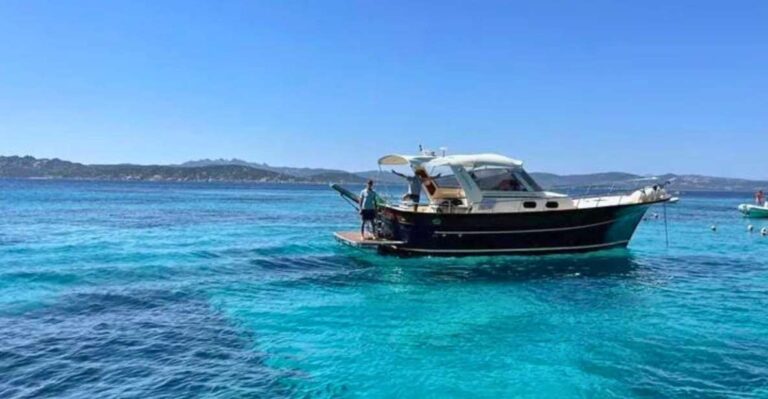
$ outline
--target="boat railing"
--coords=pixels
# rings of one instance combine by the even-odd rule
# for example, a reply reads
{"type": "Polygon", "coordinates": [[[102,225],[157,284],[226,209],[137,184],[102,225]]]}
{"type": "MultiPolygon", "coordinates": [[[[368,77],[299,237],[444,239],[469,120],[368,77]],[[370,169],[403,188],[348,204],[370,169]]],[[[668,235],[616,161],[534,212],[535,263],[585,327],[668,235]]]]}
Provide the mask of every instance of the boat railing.
{"type": "MultiPolygon", "coordinates": [[[[600,204],[610,200],[612,205],[618,205],[625,204],[630,200],[632,193],[637,190],[626,191],[622,189],[618,189],[614,184],[607,188],[609,189],[596,192],[594,186],[587,186],[585,192],[581,194],[574,195],[570,193],[566,192],[569,198],[573,201],[574,207],[578,208],[583,207],[599,207],[600,204]]],[[[497,197],[493,199],[495,204],[515,202],[513,212],[522,211],[525,201],[548,199],[551,198],[527,197],[511,197],[501,198],[497,197]]]]}
{"type": "MultiPolygon", "coordinates": [[[[594,185],[587,186],[585,193],[580,195],[570,195],[574,202],[575,208],[580,208],[584,200],[592,200],[596,199],[593,207],[599,207],[601,202],[610,198],[618,198],[616,205],[622,205],[623,202],[631,197],[633,193],[643,187],[635,187],[630,189],[617,187],[615,182],[610,184],[607,190],[596,195],[590,192],[594,189],[594,185]]],[[[605,186],[601,184],[600,186],[605,186]]]]}
{"type": "Polygon", "coordinates": [[[618,199],[615,205],[622,205],[623,201],[631,196],[626,194],[614,195],[609,194],[604,196],[594,197],[587,197],[573,198],[575,207],[578,208],[582,207],[584,200],[592,199],[596,199],[592,207],[598,208],[601,202],[610,198],[617,197],[618,199]]]}
{"type": "MultiPolygon", "coordinates": [[[[615,183],[609,186],[601,185],[596,186],[594,185],[586,186],[582,194],[575,194],[569,193],[567,189],[565,192],[572,201],[574,208],[596,208],[609,201],[608,206],[613,206],[626,204],[632,201],[632,194],[642,187],[639,187],[629,190],[623,187],[617,187],[615,183]]],[[[439,213],[453,213],[460,209],[472,213],[473,207],[468,208],[454,204],[452,201],[444,201],[441,203],[425,203],[421,202],[417,204],[401,201],[399,205],[405,207],[419,209],[427,207],[439,213]]],[[[494,204],[515,202],[514,208],[509,211],[518,212],[523,210],[525,201],[551,199],[553,198],[533,197],[493,197],[494,204]]],[[[575,186],[571,188],[579,188],[575,186]]]]}

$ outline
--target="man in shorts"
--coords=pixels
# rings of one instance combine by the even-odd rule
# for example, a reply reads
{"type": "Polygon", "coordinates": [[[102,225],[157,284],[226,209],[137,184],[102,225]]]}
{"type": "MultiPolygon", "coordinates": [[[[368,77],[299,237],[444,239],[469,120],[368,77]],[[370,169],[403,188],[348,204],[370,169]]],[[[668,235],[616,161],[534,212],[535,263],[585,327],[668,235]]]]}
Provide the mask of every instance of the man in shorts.
{"type": "Polygon", "coordinates": [[[371,227],[371,231],[375,240],[376,233],[375,229],[376,203],[377,194],[373,189],[373,181],[369,180],[367,183],[366,188],[361,191],[359,198],[359,206],[361,218],[361,238],[365,241],[365,227],[366,223],[370,223],[371,227]]]}

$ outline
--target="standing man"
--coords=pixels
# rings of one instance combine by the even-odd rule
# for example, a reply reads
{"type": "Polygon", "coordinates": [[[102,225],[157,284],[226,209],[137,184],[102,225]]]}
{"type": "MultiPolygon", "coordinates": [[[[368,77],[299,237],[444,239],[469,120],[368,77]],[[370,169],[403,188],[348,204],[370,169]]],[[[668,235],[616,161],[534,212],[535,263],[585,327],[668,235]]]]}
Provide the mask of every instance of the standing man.
{"type": "Polygon", "coordinates": [[[765,204],[765,196],[762,190],[759,190],[755,195],[755,199],[758,206],[764,206],[765,204]]]}
{"type": "Polygon", "coordinates": [[[371,226],[371,230],[374,240],[376,235],[375,224],[374,222],[376,213],[376,202],[377,194],[373,189],[373,180],[368,180],[366,188],[361,191],[359,198],[359,206],[361,218],[361,238],[365,241],[365,228],[366,222],[369,222],[371,226]]]}
{"type": "Polygon", "coordinates": [[[408,176],[398,172],[394,170],[391,170],[392,173],[402,178],[406,179],[408,186],[408,192],[402,197],[403,201],[409,200],[415,205],[419,204],[420,199],[421,185],[422,187],[421,179],[417,176],[408,176]]]}

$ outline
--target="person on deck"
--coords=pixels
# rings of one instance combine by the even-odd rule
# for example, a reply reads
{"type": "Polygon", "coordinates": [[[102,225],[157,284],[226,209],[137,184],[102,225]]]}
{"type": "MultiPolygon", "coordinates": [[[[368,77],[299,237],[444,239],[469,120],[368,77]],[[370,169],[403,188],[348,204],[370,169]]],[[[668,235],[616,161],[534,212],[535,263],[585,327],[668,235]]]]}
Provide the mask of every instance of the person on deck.
{"type": "Polygon", "coordinates": [[[365,227],[366,223],[370,223],[373,237],[374,240],[376,236],[375,224],[374,222],[376,214],[376,202],[377,194],[373,189],[373,180],[367,180],[366,188],[361,191],[359,198],[359,206],[361,218],[361,237],[364,241],[366,239],[365,232],[365,227]]]}
{"type": "Polygon", "coordinates": [[[408,176],[404,174],[398,172],[394,170],[391,170],[392,173],[406,180],[408,185],[408,192],[402,197],[403,201],[411,201],[414,205],[419,203],[420,199],[422,182],[420,178],[416,175],[412,176],[408,176]]]}
{"type": "Polygon", "coordinates": [[[755,200],[757,205],[760,206],[765,206],[765,196],[762,190],[759,190],[755,195],[755,200]]]}

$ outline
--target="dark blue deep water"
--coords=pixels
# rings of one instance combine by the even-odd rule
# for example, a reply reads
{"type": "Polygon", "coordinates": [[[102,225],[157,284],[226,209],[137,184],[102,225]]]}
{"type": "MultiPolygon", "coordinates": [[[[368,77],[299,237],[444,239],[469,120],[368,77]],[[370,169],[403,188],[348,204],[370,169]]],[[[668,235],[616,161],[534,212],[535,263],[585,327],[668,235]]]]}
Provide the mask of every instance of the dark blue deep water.
{"type": "Polygon", "coordinates": [[[333,231],[357,228],[355,214],[335,193],[323,187],[37,181],[0,181],[0,398],[191,397],[228,398],[251,397],[345,398],[352,397],[404,397],[699,398],[768,397],[768,237],[746,233],[751,222],[758,230],[768,222],[742,220],[735,207],[749,195],[684,195],[680,204],[668,207],[670,246],[665,246],[663,218],[643,221],[629,249],[581,255],[540,257],[410,258],[382,257],[340,246],[330,237],[333,231]]]}

